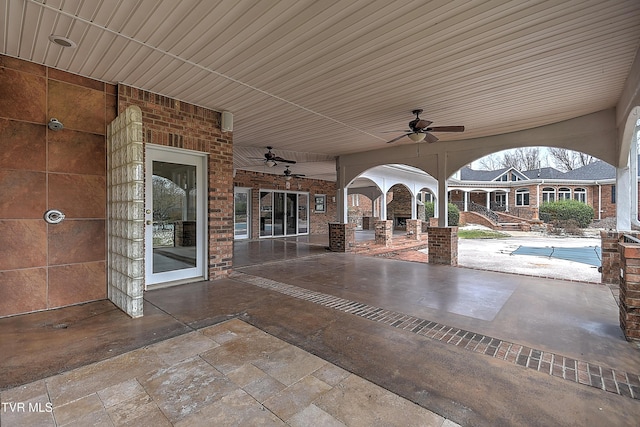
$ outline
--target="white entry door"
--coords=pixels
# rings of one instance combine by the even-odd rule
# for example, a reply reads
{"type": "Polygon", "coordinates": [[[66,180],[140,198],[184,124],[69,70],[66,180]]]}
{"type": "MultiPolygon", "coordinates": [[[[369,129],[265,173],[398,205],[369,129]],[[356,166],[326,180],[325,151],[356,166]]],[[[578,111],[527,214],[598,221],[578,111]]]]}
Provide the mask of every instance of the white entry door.
{"type": "Polygon", "coordinates": [[[145,239],[146,285],[154,285],[205,279],[206,221],[205,209],[206,191],[206,156],[202,153],[173,149],[147,144],[145,154],[145,239]]]}

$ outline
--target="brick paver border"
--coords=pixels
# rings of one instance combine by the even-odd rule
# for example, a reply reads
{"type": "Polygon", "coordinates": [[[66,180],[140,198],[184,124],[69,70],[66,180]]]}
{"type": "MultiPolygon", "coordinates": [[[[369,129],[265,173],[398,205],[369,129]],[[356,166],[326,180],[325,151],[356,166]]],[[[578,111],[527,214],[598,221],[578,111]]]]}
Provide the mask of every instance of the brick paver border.
{"type": "Polygon", "coordinates": [[[466,350],[502,360],[573,382],[597,388],[605,391],[640,400],[640,375],[626,372],[575,359],[558,354],[537,349],[449,326],[425,319],[314,291],[272,280],[236,271],[231,274],[231,278],[293,297],[391,326],[462,348],[466,350]]]}

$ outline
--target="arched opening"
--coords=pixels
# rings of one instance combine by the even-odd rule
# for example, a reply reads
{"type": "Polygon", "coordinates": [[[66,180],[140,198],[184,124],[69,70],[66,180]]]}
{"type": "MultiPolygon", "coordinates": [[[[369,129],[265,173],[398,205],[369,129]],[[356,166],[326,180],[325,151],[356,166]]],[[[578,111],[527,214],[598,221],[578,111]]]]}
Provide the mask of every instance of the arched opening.
{"type": "Polygon", "coordinates": [[[424,204],[416,200],[408,187],[404,184],[395,184],[386,192],[387,215],[387,219],[392,221],[394,230],[406,231],[407,227],[407,220],[414,219],[425,220],[425,215],[424,204]]]}

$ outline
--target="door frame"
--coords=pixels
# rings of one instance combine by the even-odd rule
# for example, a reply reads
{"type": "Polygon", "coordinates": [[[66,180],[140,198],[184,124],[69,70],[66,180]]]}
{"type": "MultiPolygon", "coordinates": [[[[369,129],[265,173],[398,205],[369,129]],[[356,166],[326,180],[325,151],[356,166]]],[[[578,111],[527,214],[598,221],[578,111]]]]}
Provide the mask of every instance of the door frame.
{"type": "Polygon", "coordinates": [[[208,191],[207,170],[207,153],[146,143],[145,148],[145,209],[144,213],[145,221],[145,289],[161,287],[174,285],[207,279],[208,268],[206,263],[208,251],[207,200],[208,191]],[[196,166],[196,187],[197,191],[196,202],[196,267],[157,273],[153,273],[153,192],[152,181],[154,161],[191,165],[196,166]]]}

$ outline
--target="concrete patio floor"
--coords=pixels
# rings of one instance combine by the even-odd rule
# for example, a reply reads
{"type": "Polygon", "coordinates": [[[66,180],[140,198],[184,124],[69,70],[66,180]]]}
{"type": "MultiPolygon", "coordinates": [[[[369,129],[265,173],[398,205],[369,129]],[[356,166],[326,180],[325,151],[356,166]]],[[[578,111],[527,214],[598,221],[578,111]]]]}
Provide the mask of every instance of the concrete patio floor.
{"type": "MultiPolygon", "coordinates": [[[[384,258],[326,252],[321,236],[300,238],[238,242],[235,273],[229,279],[191,284],[146,292],[144,318],[131,320],[106,300],[58,310],[0,319],[0,348],[4,357],[0,370],[1,402],[47,396],[54,405],[52,418],[59,426],[55,403],[81,406],[107,425],[164,425],[159,421],[195,425],[226,419],[229,425],[241,425],[241,419],[274,420],[292,425],[306,415],[348,425],[385,424],[386,409],[419,408],[418,425],[531,426],[636,426],[640,409],[640,350],[621,336],[616,301],[606,286],[410,262],[384,258]],[[314,397],[297,404],[292,397],[284,399],[300,411],[271,408],[248,390],[248,384],[269,377],[279,382],[280,392],[295,385],[314,397]],[[229,394],[197,393],[207,378],[229,387],[229,394]],[[294,362],[288,355],[293,352],[311,363],[296,380],[283,380],[290,370],[308,364],[294,362]],[[194,411],[182,417],[180,395],[194,404],[194,411]],[[354,390],[355,394],[335,400],[335,394],[354,390]],[[321,368],[337,374],[330,380],[321,373],[321,368]],[[237,359],[236,365],[226,366],[225,358],[237,359]],[[211,356],[224,347],[225,357],[211,356]],[[94,373],[92,380],[76,376],[94,373]],[[361,406],[372,410],[356,415],[361,406]],[[284,352],[280,359],[271,350],[284,352]],[[67,400],[55,400],[66,392],[67,400]],[[270,344],[261,349],[261,339],[270,344]],[[160,396],[171,396],[165,404],[160,396]]],[[[2,412],[2,425],[16,421],[15,415],[2,412]]],[[[406,420],[395,416],[386,425],[409,425],[406,420]]],[[[61,418],[73,425],[88,425],[80,419],[61,418]]]]}

